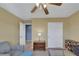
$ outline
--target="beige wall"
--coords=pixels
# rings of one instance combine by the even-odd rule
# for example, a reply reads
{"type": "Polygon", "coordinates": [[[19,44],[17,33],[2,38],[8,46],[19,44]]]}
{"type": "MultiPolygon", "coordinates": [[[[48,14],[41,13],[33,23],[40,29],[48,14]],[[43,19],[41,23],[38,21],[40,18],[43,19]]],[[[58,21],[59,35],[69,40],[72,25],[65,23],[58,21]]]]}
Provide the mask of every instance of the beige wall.
{"type": "Polygon", "coordinates": [[[24,20],[23,23],[32,23],[32,20],[24,20]]]}
{"type": "MultiPolygon", "coordinates": [[[[47,37],[48,31],[48,22],[63,22],[64,24],[64,33],[66,30],[65,25],[66,27],[65,20],[64,18],[56,19],[57,18],[53,19],[55,18],[50,19],[52,18],[49,19],[33,19],[32,22],[32,37],[33,41],[35,41],[39,39],[39,37],[37,35],[38,32],[41,32],[42,34],[41,40],[46,40],[47,43],[48,39],[47,41],[48,37],[48,35],[47,37]]],[[[65,34],[63,35],[65,36],[65,34]]],[[[65,38],[67,37],[63,37],[65,38]]],[[[47,46],[47,45],[46,44],[46,46],[47,46]]]]}
{"type": "Polygon", "coordinates": [[[77,13],[69,17],[68,20],[70,25],[69,30],[69,39],[74,40],[79,42],[79,10],[77,13]]]}
{"type": "Polygon", "coordinates": [[[0,41],[7,41],[11,43],[12,44],[17,44],[19,40],[19,25],[20,19],[6,11],[1,8],[0,9],[0,41]]]}
{"type": "Polygon", "coordinates": [[[45,39],[47,42],[47,21],[43,20],[39,19],[41,20],[32,20],[32,39],[33,41],[36,40],[34,41],[39,40],[37,33],[40,32],[42,32],[42,35],[41,40],[45,39]]]}

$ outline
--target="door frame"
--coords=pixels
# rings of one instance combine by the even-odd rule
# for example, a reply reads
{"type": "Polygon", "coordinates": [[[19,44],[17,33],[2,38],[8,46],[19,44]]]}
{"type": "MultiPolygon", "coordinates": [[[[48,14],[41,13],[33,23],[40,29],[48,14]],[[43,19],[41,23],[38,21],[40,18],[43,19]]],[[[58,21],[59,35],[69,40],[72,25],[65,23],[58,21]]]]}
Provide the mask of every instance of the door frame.
{"type": "Polygon", "coordinates": [[[25,45],[25,29],[24,24],[25,23],[21,22],[19,24],[19,44],[21,45],[25,45]]]}
{"type": "Polygon", "coordinates": [[[25,37],[25,25],[32,25],[32,23],[26,23],[20,22],[19,25],[19,44],[22,45],[26,45],[26,43],[25,40],[26,42],[25,37]]]}

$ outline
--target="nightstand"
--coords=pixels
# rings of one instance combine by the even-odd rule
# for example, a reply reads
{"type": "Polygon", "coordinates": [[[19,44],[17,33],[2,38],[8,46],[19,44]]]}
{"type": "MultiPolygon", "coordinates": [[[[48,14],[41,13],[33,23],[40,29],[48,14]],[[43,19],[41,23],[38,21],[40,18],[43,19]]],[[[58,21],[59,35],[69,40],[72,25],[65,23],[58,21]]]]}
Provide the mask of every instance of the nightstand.
{"type": "Polygon", "coordinates": [[[45,42],[34,42],[33,45],[33,50],[45,50],[45,44],[46,46],[45,42]]]}

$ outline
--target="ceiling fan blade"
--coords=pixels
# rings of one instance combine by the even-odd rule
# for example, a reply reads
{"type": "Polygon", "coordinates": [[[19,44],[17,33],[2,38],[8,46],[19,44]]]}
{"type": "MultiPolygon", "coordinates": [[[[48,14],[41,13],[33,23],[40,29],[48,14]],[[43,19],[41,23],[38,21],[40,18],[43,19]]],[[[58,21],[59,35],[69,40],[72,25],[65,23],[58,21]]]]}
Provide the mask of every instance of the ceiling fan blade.
{"type": "Polygon", "coordinates": [[[37,8],[37,6],[34,6],[31,12],[31,13],[35,12],[35,11],[37,8]]]}
{"type": "Polygon", "coordinates": [[[45,8],[44,9],[46,15],[49,14],[48,10],[49,9],[45,8]]]}
{"type": "Polygon", "coordinates": [[[61,3],[50,3],[48,4],[60,6],[63,4],[61,3]]]}
{"type": "Polygon", "coordinates": [[[47,7],[45,8],[44,8],[43,4],[42,7],[46,15],[49,14],[47,7]]]}

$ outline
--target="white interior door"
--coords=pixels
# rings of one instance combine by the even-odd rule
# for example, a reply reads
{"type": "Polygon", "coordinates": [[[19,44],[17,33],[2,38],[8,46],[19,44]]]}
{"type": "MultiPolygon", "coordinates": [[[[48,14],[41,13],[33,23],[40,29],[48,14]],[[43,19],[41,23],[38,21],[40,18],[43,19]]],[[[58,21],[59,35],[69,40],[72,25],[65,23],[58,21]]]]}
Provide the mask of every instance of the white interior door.
{"type": "Polygon", "coordinates": [[[22,23],[20,23],[20,45],[25,45],[26,44],[25,35],[25,25],[22,23]]]}
{"type": "Polygon", "coordinates": [[[48,48],[63,48],[63,22],[49,22],[48,25],[48,48]]]}

